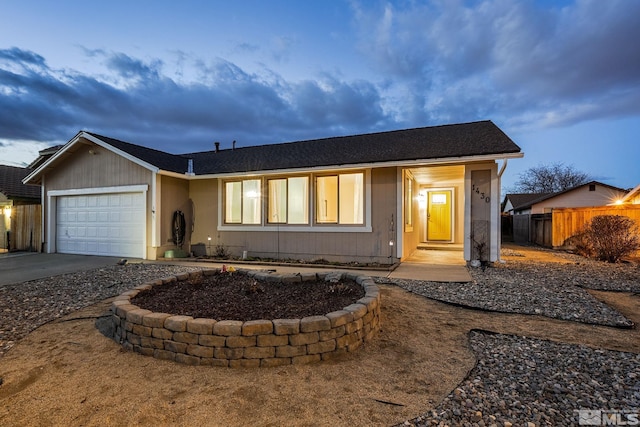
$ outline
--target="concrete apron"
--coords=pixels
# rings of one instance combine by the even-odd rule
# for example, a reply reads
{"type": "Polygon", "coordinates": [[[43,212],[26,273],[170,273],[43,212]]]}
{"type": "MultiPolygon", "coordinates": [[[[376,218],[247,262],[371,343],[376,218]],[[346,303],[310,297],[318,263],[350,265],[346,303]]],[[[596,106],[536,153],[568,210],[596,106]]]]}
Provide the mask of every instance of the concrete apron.
{"type": "Polygon", "coordinates": [[[462,251],[456,250],[416,250],[403,262],[393,271],[388,276],[389,278],[441,282],[470,282],[472,279],[466,267],[466,263],[463,257],[462,251]]]}

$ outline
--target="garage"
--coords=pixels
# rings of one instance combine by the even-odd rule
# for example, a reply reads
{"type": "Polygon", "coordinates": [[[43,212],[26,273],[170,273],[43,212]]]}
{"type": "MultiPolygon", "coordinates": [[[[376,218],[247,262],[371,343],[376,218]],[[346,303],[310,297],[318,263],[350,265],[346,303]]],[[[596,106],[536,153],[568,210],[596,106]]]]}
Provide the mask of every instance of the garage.
{"type": "Polygon", "coordinates": [[[58,196],[56,203],[56,251],[60,253],[139,258],[144,258],[145,246],[145,192],[140,192],[76,195],[58,196]]]}

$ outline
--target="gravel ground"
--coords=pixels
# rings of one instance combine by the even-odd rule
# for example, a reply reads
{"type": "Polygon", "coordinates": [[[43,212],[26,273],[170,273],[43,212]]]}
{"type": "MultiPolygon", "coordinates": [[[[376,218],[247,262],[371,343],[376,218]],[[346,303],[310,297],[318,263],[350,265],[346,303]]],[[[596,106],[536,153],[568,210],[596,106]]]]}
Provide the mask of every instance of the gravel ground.
{"type": "MultiPolygon", "coordinates": [[[[478,363],[461,385],[433,410],[401,425],[430,426],[516,426],[577,425],[577,409],[614,409],[637,413],[640,407],[640,356],[636,354],[594,349],[584,346],[521,337],[471,331],[470,342],[478,363]]],[[[540,315],[582,322],[630,328],[631,322],[620,314],[589,295],[584,289],[614,290],[640,293],[640,265],[598,263],[566,254],[569,264],[524,262],[517,261],[517,253],[514,259],[486,270],[472,269],[473,283],[439,283],[402,280],[376,279],[380,282],[392,283],[427,297],[464,306],[497,311],[540,315]]],[[[39,326],[78,309],[116,295],[145,281],[196,269],[191,267],[150,264],[129,264],[0,287],[0,357],[18,340],[39,326]]]]}
{"type": "Polygon", "coordinates": [[[13,346],[15,342],[40,326],[76,310],[115,296],[144,282],[201,268],[138,263],[133,263],[122,266],[116,265],[83,272],[60,275],[45,279],[10,285],[0,286],[0,357],[13,346]]]}
{"type": "Polygon", "coordinates": [[[640,413],[640,354],[594,349],[585,346],[560,343],[537,339],[473,331],[470,334],[470,342],[478,363],[460,386],[447,396],[435,410],[400,425],[425,426],[563,426],[578,425],[579,409],[589,410],[622,411],[623,415],[640,413]]]}
{"type": "MultiPolygon", "coordinates": [[[[594,349],[584,346],[472,330],[470,334],[470,344],[478,363],[464,381],[433,410],[401,425],[421,427],[428,426],[559,426],[578,425],[579,410],[621,411],[622,422],[628,414],[640,414],[640,354],[594,349]]],[[[640,263],[609,264],[590,260],[570,254],[553,252],[571,263],[547,263],[513,260],[485,269],[469,269],[474,281],[469,283],[445,283],[393,280],[398,286],[429,298],[463,306],[500,312],[541,315],[554,318],[626,328],[634,326],[631,321],[590,295],[585,289],[640,293],[640,263]]],[[[518,257],[517,252],[502,254],[518,257]]],[[[387,278],[377,282],[390,282],[387,278]]]]}
{"type": "Polygon", "coordinates": [[[539,315],[566,320],[626,328],[632,327],[633,323],[619,313],[590,295],[585,289],[613,291],[640,292],[640,263],[612,264],[590,260],[570,254],[560,253],[562,257],[568,259],[572,263],[547,263],[513,260],[484,269],[476,268],[469,269],[474,282],[462,283],[452,283],[430,282],[400,279],[391,280],[384,278],[373,279],[379,283],[392,283],[410,291],[429,298],[462,306],[500,312],[539,315]]]}

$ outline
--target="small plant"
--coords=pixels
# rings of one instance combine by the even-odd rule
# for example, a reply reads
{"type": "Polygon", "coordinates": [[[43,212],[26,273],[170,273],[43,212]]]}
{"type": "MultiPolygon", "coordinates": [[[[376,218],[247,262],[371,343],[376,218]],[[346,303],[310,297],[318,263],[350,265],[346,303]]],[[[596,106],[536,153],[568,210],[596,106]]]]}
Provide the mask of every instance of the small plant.
{"type": "Polygon", "coordinates": [[[229,252],[228,252],[226,247],[222,244],[217,244],[214,249],[213,257],[216,258],[228,258],[229,256],[229,252]]]}
{"type": "Polygon", "coordinates": [[[640,250],[640,228],[636,222],[628,217],[617,215],[601,215],[593,218],[586,227],[582,238],[578,240],[576,247],[579,253],[587,254],[599,260],[613,263],[617,262],[622,258],[640,250]]]}
{"type": "Polygon", "coordinates": [[[245,295],[249,295],[258,293],[262,293],[264,292],[264,288],[262,287],[258,281],[254,280],[253,281],[249,286],[244,288],[245,295]]]}

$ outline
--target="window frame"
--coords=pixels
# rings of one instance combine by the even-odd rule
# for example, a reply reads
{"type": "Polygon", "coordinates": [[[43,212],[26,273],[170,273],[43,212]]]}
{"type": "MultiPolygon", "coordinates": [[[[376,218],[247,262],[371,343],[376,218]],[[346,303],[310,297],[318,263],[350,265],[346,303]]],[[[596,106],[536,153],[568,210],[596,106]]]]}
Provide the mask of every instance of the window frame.
{"type": "Polygon", "coordinates": [[[222,176],[217,178],[217,231],[296,232],[344,232],[348,233],[361,232],[372,232],[372,212],[371,208],[372,200],[371,168],[364,168],[352,169],[340,169],[304,172],[300,171],[287,174],[279,173],[249,176],[237,175],[222,176]],[[363,173],[363,213],[362,218],[364,223],[356,224],[316,223],[316,177],[350,173],[363,173]],[[266,218],[268,214],[267,197],[263,194],[267,190],[267,181],[271,179],[294,177],[308,176],[308,224],[295,224],[267,223],[266,218]],[[225,214],[226,204],[225,186],[226,182],[241,181],[247,179],[260,179],[262,193],[262,222],[258,224],[225,223],[225,214]]]}
{"type": "Polygon", "coordinates": [[[224,180],[222,183],[222,199],[223,203],[222,216],[221,218],[224,225],[243,226],[258,226],[263,224],[263,180],[259,177],[249,177],[242,179],[234,179],[224,180]],[[247,213],[245,210],[246,207],[245,184],[250,181],[257,181],[258,185],[257,197],[259,213],[257,222],[245,222],[245,217],[247,213]],[[228,184],[237,184],[240,183],[240,221],[228,221],[227,215],[228,201],[228,184]]]}
{"type": "Polygon", "coordinates": [[[367,192],[370,190],[370,183],[366,171],[360,170],[354,170],[350,171],[337,171],[330,173],[317,174],[314,178],[315,189],[314,200],[315,205],[313,222],[316,226],[325,227],[323,226],[346,227],[357,227],[364,226],[369,223],[367,216],[370,210],[370,203],[367,202],[371,199],[367,192]],[[340,177],[344,175],[361,175],[361,194],[359,202],[361,211],[358,215],[362,217],[362,222],[341,222],[341,191],[341,182],[340,177]],[[336,221],[318,221],[319,216],[318,211],[319,207],[318,178],[329,178],[336,177],[337,184],[336,187],[336,221]]]}
{"type": "Polygon", "coordinates": [[[265,197],[265,214],[266,212],[265,224],[283,226],[308,226],[311,222],[310,214],[311,186],[311,180],[309,175],[285,175],[281,176],[264,176],[265,188],[267,192],[267,197],[265,197]],[[306,222],[291,222],[291,190],[290,192],[291,184],[290,180],[295,179],[305,178],[306,191],[302,206],[305,212],[306,218],[306,222]],[[285,181],[285,202],[285,221],[270,221],[272,203],[271,198],[271,192],[270,183],[273,181],[285,181]]]}

